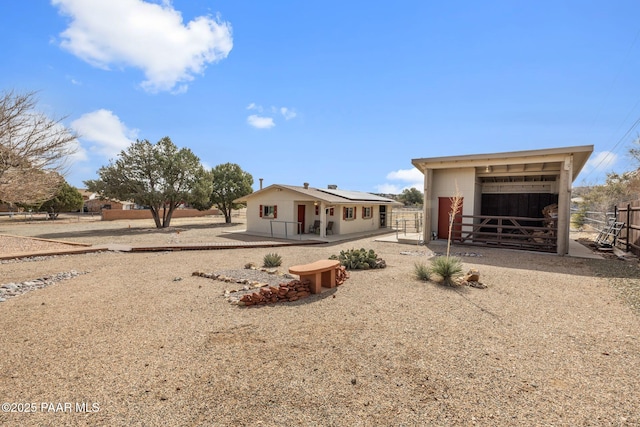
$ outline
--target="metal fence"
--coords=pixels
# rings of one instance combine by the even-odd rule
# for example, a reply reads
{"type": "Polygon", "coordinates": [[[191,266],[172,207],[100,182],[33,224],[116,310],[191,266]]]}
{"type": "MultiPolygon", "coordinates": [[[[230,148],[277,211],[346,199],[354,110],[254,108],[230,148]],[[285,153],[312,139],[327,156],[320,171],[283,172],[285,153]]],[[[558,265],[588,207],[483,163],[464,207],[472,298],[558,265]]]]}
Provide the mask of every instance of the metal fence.
{"type": "Polygon", "coordinates": [[[581,231],[592,231],[599,232],[606,228],[615,217],[615,212],[603,212],[581,211],[577,209],[571,209],[572,225],[581,231]],[[581,220],[576,221],[577,217],[581,220]]]}
{"type": "Polygon", "coordinates": [[[386,227],[396,231],[396,237],[405,236],[409,234],[420,234],[423,230],[423,210],[406,208],[404,209],[394,209],[389,215],[386,227]]]}

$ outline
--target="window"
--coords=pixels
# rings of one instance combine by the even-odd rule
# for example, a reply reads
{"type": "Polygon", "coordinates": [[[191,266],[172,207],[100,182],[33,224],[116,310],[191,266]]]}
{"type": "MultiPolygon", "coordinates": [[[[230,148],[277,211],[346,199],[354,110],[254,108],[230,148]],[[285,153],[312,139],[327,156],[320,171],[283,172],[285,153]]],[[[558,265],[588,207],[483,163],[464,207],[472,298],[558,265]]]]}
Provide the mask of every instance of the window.
{"type": "Polygon", "coordinates": [[[319,207],[316,203],[315,208],[315,214],[316,216],[319,215],[319,207]]]}
{"type": "Polygon", "coordinates": [[[330,216],[334,216],[334,208],[332,207],[330,208],[329,209],[329,214],[330,216]]]}
{"type": "Polygon", "coordinates": [[[277,205],[260,205],[260,217],[263,218],[269,219],[271,218],[276,219],[277,217],[277,205]]]}
{"type": "Polygon", "coordinates": [[[354,220],[356,217],[356,212],[354,207],[344,207],[343,210],[343,220],[354,220]]]}
{"type": "Polygon", "coordinates": [[[362,210],[362,215],[363,219],[367,219],[372,218],[372,207],[363,207],[362,210]]]}

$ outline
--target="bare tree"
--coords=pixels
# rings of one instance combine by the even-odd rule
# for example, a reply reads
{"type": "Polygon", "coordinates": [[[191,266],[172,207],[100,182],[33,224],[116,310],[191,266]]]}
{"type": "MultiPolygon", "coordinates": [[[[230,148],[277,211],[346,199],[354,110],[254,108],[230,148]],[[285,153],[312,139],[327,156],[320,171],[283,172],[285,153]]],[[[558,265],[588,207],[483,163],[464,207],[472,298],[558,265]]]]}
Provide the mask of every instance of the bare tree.
{"type": "Polygon", "coordinates": [[[47,171],[30,168],[26,169],[12,168],[4,173],[0,179],[0,201],[8,203],[17,203],[23,205],[39,205],[49,200],[54,197],[60,185],[64,180],[60,174],[54,171],[47,171]]]}
{"type": "Polygon", "coordinates": [[[7,202],[31,203],[42,202],[53,196],[60,182],[60,173],[64,173],[69,157],[77,150],[77,135],[61,123],[64,118],[52,118],[36,110],[37,100],[35,92],[18,93],[12,90],[0,94],[0,200],[7,202]]]}

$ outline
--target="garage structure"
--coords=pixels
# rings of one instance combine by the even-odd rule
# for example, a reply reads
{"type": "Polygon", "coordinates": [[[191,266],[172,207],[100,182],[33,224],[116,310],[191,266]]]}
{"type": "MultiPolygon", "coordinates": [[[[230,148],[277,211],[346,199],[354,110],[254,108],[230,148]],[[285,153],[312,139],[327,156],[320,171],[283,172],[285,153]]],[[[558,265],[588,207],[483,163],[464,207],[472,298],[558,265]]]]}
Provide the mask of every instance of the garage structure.
{"type": "Polygon", "coordinates": [[[563,255],[568,253],[570,221],[570,204],[572,184],[593,152],[593,145],[498,153],[412,159],[412,164],[424,174],[424,219],[423,238],[426,243],[433,238],[447,238],[452,200],[458,193],[461,205],[452,222],[452,240],[462,243],[483,244],[552,252],[563,255]]]}

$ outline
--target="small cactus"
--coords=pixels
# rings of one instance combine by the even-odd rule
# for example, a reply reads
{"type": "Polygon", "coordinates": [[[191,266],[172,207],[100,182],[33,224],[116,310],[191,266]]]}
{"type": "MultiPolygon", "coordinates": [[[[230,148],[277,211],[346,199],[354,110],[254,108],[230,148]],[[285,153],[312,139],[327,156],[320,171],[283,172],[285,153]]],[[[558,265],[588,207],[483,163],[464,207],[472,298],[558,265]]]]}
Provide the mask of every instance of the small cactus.
{"type": "Polygon", "coordinates": [[[263,266],[268,268],[281,266],[282,262],[282,257],[276,253],[270,253],[266,255],[265,255],[263,259],[263,266]]]}
{"type": "Polygon", "coordinates": [[[376,253],[372,250],[367,250],[363,248],[359,249],[353,249],[346,251],[341,251],[339,256],[333,255],[329,259],[338,259],[345,268],[351,270],[360,269],[367,270],[365,269],[383,268],[387,265],[383,260],[377,257],[376,253]]]}

